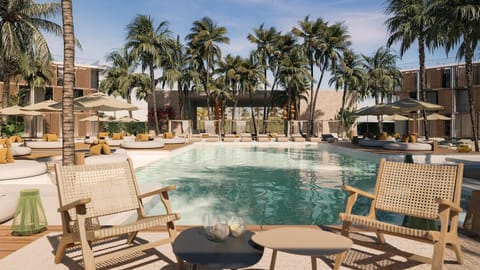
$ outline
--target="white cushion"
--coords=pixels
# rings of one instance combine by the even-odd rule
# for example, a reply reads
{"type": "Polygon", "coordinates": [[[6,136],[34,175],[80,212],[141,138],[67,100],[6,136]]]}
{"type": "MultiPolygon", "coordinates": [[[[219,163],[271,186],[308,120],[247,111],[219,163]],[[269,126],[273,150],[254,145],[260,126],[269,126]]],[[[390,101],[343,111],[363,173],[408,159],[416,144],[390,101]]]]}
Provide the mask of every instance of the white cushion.
{"type": "Polygon", "coordinates": [[[37,161],[31,160],[16,160],[12,163],[0,164],[0,180],[7,180],[19,178],[25,178],[39,175],[43,174],[47,172],[47,167],[46,163],[42,163],[37,161]]]}
{"type": "Polygon", "coordinates": [[[120,147],[130,149],[145,149],[160,148],[164,147],[165,143],[161,141],[157,140],[152,140],[154,141],[123,141],[120,145],[120,147]]]}
{"type": "Polygon", "coordinates": [[[385,144],[394,143],[395,141],[395,139],[380,140],[370,139],[363,139],[359,140],[359,146],[376,147],[381,147],[385,145],[385,144]]]}
{"type": "Polygon", "coordinates": [[[119,149],[113,153],[109,155],[96,155],[90,156],[85,158],[85,164],[100,164],[117,163],[124,162],[127,160],[128,156],[125,150],[121,151],[123,149],[119,149]]]}
{"type": "Polygon", "coordinates": [[[163,139],[163,142],[166,144],[182,144],[186,142],[185,138],[177,137],[175,138],[163,139]]]}
{"type": "Polygon", "coordinates": [[[63,146],[62,141],[60,140],[58,141],[50,141],[52,142],[44,141],[31,141],[26,143],[26,147],[27,146],[31,148],[45,149],[58,148],[62,148],[63,146]]]}
{"type": "Polygon", "coordinates": [[[11,148],[13,156],[16,156],[29,155],[32,151],[30,147],[25,147],[21,146],[15,147],[11,146],[13,147],[11,148]]]}
{"type": "Polygon", "coordinates": [[[432,146],[430,144],[424,143],[409,143],[401,142],[397,142],[395,143],[391,143],[383,145],[384,150],[385,149],[396,150],[407,150],[430,151],[432,150],[432,146]]]}
{"type": "Polygon", "coordinates": [[[5,194],[1,193],[0,196],[0,206],[1,204],[0,211],[0,223],[2,223],[12,218],[16,209],[17,204],[18,200],[18,195],[14,195],[13,193],[9,194],[5,194]]]}

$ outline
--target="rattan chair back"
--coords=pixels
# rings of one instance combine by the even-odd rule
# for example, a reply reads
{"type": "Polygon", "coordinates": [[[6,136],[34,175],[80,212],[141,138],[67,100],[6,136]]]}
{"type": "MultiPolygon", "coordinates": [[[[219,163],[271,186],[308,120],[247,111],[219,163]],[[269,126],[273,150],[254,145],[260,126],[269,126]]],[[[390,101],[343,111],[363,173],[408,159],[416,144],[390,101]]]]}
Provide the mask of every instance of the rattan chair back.
{"type": "Polygon", "coordinates": [[[438,204],[435,200],[436,198],[447,199],[459,204],[462,183],[462,178],[457,165],[419,164],[388,161],[382,159],[380,163],[375,190],[377,197],[375,201],[375,209],[407,215],[430,219],[436,219],[438,216],[438,204]]]}
{"type": "MultiPolygon", "coordinates": [[[[87,218],[104,216],[137,209],[139,208],[139,204],[137,196],[138,192],[137,184],[133,170],[133,166],[130,160],[128,162],[92,165],[57,166],[56,171],[59,180],[58,189],[61,205],[65,205],[80,199],[87,198],[91,198],[91,203],[87,204],[87,218]]],[[[69,210],[70,218],[75,221],[74,210],[69,210]]]]}

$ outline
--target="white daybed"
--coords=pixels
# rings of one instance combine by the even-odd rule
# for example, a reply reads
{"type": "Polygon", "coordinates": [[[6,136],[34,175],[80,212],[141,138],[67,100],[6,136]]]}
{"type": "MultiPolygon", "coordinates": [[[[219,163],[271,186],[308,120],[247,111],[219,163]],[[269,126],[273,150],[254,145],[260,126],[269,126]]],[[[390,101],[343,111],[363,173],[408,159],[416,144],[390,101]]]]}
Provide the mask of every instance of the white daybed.
{"type": "Polygon", "coordinates": [[[20,146],[12,146],[11,149],[13,156],[20,156],[27,155],[31,154],[32,150],[30,147],[20,146]]]}
{"type": "Polygon", "coordinates": [[[46,163],[44,163],[32,160],[20,160],[16,159],[13,163],[0,164],[0,180],[8,180],[20,178],[25,178],[40,175],[46,173],[48,169],[46,163]]]}
{"type": "Polygon", "coordinates": [[[390,143],[383,145],[384,150],[385,149],[393,150],[412,151],[431,151],[433,146],[427,143],[410,143],[400,142],[396,142],[394,143],[390,143]]]}
{"type": "Polygon", "coordinates": [[[57,140],[59,141],[32,141],[26,142],[26,146],[31,148],[34,149],[53,149],[62,148],[63,146],[63,144],[61,140],[57,140]]]}
{"type": "Polygon", "coordinates": [[[175,137],[173,138],[167,138],[163,139],[163,142],[166,144],[184,144],[186,141],[186,139],[182,137],[175,137]]]}
{"type": "Polygon", "coordinates": [[[394,143],[396,142],[396,140],[392,138],[392,139],[383,140],[367,139],[361,139],[358,141],[360,146],[375,147],[382,147],[387,144],[394,143]]]}
{"type": "Polygon", "coordinates": [[[17,204],[18,200],[18,194],[10,193],[6,193],[0,192],[0,206],[1,204],[0,213],[0,224],[12,218],[16,209],[17,204]]]}
{"type": "Polygon", "coordinates": [[[116,151],[108,155],[92,155],[85,158],[84,163],[85,164],[102,164],[115,163],[124,162],[127,160],[128,156],[126,150],[122,149],[117,149],[116,151]]]}
{"type": "Polygon", "coordinates": [[[163,141],[157,140],[153,140],[151,141],[123,141],[120,145],[121,148],[132,149],[149,149],[160,148],[164,147],[165,143],[163,141]]]}

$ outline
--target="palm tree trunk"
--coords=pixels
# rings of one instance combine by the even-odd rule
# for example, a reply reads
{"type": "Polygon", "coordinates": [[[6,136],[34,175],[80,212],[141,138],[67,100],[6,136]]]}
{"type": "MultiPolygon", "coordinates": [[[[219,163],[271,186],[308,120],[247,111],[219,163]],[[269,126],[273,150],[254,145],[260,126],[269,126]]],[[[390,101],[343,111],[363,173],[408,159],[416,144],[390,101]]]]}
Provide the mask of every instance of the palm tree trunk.
{"type": "Polygon", "coordinates": [[[313,92],[314,84],[313,76],[314,70],[314,66],[312,58],[312,55],[310,55],[310,73],[311,77],[310,86],[310,104],[308,113],[309,117],[308,121],[309,125],[309,132],[308,136],[313,136],[314,129],[313,124],[314,126],[314,122],[313,118],[311,119],[309,118],[314,116],[313,115],[315,114],[311,112],[314,110],[312,100],[313,102],[314,94],[314,90],[313,92]],[[311,128],[310,126],[311,124],[311,128]]]}
{"type": "Polygon", "coordinates": [[[253,103],[253,96],[251,92],[251,90],[249,95],[250,99],[250,103],[253,105],[249,108],[251,108],[251,116],[253,124],[253,130],[252,134],[255,138],[257,135],[256,119],[255,117],[253,103]]]}
{"type": "Polygon", "coordinates": [[[10,82],[13,77],[9,73],[5,78],[3,82],[3,86],[2,101],[2,108],[4,108],[8,107],[9,96],[10,88],[10,82]]]}
{"type": "Polygon", "coordinates": [[[472,63],[474,51],[473,43],[468,34],[464,34],[466,46],[465,49],[465,65],[466,79],[468,96],[469,104],[469,109],[470,117],[472,132],[472,136],[474,140],[475,152],[479,152],[478,136],[477,129],[475,121],[475,105],[473,100],[472,87],[473,74],[472,73],[472,63]]]}
{"type": "Polygon", "coordinates": [[[264,80],[265,78],[264,87],[264,100],[263,117],[263,133],[265,134],[267,130],[267,126],[266,121],[268,119],[267,104],[267,83],[266,79],[267,77],[267,70],[268,69],[264,68],[264,80]]]}
{"type": "Polygon", "coordinates": [[[63,165],[74,165],[74,154],[75,150],[74,139],[74,110],[73,106],[74,90],[73,91],[74,85],[75,72],[74,68],[75,54],[73,14],[72,7],[72,0],[61,0],[62,10],[63,28],[64,50],[64,73],[63,96],[62,114],[63,142],[62,154],[63,156],[63,165]]]}
{"type": "MultiPolygon", "coordinates": [[[[131,91],[128,92],[131,94],[127,95],[127,103],[132,104],[131,93],[131,91]]],[[[129,110],[128,113],[129,113],[129,117],[132,118],[133,118],[133,114],[131,110],[129,110]]]]}
{"type": "MultiPolygon", "coordinates": [[[[421,94],[423,102],[427,100],[426,94],[426,90],[425,69],[425,41],[423,35],[420,35],[418,39],[419,53],[419,70],[420,74],[419,79],[419,84],[420,88],[419,90],[421,94]]],[[[426,139],[430,138],[429,137],[428,122],[426,116],[426,110],[422,110],[422,114],[424,121],[423,120],[424,126],[424,134],[426,139]]]]}
{"type": "Polygon", "coordinates": [[[311,100],[311,108],[309,123],[310,130],[309,131],[309,135],[310,137],[313,133],[313,128],[314,116],[316,107],[316,103],[318,96],[319,89],[324,75],[327,64],[325,63],[322,68],[321,70],[321,74],[318,82],[317,85],[313,100],[311,100]]]}
{"type": "Polygon", "coordinates": [[[160,131],[158,123],[157,103],[156,100],[155,86],[154,71],[153,65],[152,63],[149,67],[150,79],[151,87],[150,91],[152,96],[152,101],[154,114],[155,130],[157,135],[160,134],[160,131]]]}

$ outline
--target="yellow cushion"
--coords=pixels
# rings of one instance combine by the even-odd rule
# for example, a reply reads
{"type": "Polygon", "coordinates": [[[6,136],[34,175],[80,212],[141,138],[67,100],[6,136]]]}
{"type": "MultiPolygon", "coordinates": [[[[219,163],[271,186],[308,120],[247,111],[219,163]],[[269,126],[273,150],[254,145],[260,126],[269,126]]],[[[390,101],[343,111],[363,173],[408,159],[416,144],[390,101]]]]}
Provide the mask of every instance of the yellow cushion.
{"type": "Polygon", "coordinates": [[[22,142],[22,138],[20,136],[14,135],[15,136],[10,136],[9,140],[11,140],[9,141],[13,143],[16,142],[20,142],[18,143],[22,142]]]}
{"type": "Polygon", "coordinates": [[[111,151],[109,145],[105,143],[106,144],[101,144],[102,148],[101,153],[107,155],[111,154],[111,151]]]}
{"type": "Polygon", "coordinates": [[[7,162],[7,154],[8,148],[0,148],[0,164],[6,164],[7,162]]]}
{"type": "Polygon", "coordinates": [[[112,139],[115,140],[119,140],[123,139],[123,134],[121,133],[113,133],[112,135],[112,139]]]}
{"type": "Polygon", "coordinates": [[[403,142],[408,143],[409,141],[409,136],[408,135],[404,135],[401,140],[401,142],[403,142]]]}
{"type": "Polygon", "coordinates": [[[165,132],[164,134],[164,138],[168,139],[172,139],[173,137],[173,133],[171,132],[165,132]]]}
{"type": "Polygon", "coordinates": [[[48,141],[48,134],[44,134],[42,138],[43,141],[48,141]]]}
{"type": "Polygon", "coordinates": [[[6,145],[7,141],[7,139],[0,139],[0,146],[2,146],[6,145]]]}
{"type": "Polygon", "coordinates": [[[100,132],[99,131],[98,136],[100,139],[107,137],[109,133],[107,132],[100,132]]]}
{"type": "Polygon", "coordinates": [[[102,151],[103,144],[96,144],[98,145],[94,145],[90,147],[89,154],[92,155],[100,155],[102,151]]]}
{"type": "Polygon", "coordinates": [[[54,141],[58,141],[58,136],[55,134],[47,134],[47,141],[51,142],[54,141]]]}
{"type": "Polygon", "coordinates": [[[381,133],[376,136],[376,140],[386,140],[387,138],[387,134],[385,133],[381,133]]]}
{"type": "Polygon", "coordinates": [[[137,134],[136,141],[148,141],[149,139],[149,138],[148,134],[137,134]]]}
{"type": "Polygon", "coordinates": [[[409,142],[415,143],[416,141],[417,143],[417,136],[414,134],[410,134],[409,137],[409,142]]]}
{"type": "Polygon", "coordinates": [[[14,162],[14,158],[10,147],[5,149],[7,149],[6,155],[6,159],[7,163],[12,163],[14,162]]]}

